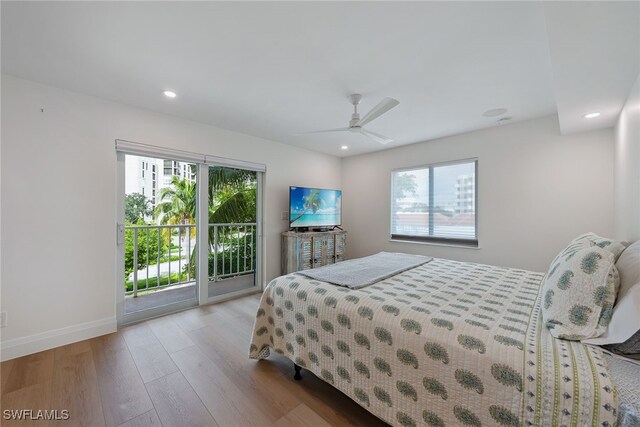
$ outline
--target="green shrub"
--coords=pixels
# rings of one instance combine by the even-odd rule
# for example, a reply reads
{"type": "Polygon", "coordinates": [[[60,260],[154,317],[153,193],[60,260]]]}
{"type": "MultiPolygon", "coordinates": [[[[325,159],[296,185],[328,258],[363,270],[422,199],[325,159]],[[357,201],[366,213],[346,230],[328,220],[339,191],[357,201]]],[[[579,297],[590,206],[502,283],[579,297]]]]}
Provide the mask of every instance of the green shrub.
{"type": "Polygon", "coordinates": [[[219,237],[219,253],[210,252],[208,258],[208,273],[211,278],[214,274],[214,259],[217,259],[217,275],[229,274],[238,272],[237,265],[239,259],[240,272],[251,269],[251,264],[255,268],[255,261],[256,237],[254,232],[252,241],[251,234],[247,235],[246,240],[246,246],[244,237],[235,237],[231,236],[219,237]],[[224,244],[224,252],[221,252],[224,244]]]}
{"type": "MultiPolygon", "coordinates": [[[[140,270],[147,266],[147,248],[149,251],[149,264],[155,264],[159,254],[161,258],[167,253],[168,247],[167,248],[168,238],[167,233],[162,232],[157,228],[152,228],[147,230],[143,229],[138,230],[137,244],[138,256],[136,269],[140,270]]],[[[134,229],[125,229],[125,280],[133,272],[134,268],[134,229]]]]}

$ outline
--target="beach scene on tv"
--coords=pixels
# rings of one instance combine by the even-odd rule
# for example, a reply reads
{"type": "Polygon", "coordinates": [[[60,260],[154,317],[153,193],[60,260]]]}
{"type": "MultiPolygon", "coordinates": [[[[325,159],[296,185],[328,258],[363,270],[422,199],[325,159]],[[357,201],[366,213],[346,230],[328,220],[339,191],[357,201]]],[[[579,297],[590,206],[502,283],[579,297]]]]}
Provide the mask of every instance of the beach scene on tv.
{"type": "Polygon", "coordinates": [[[290,227],[327,227],[341,224],[341,190],[329,190],[300,187],[290,187],[290,227]]]}

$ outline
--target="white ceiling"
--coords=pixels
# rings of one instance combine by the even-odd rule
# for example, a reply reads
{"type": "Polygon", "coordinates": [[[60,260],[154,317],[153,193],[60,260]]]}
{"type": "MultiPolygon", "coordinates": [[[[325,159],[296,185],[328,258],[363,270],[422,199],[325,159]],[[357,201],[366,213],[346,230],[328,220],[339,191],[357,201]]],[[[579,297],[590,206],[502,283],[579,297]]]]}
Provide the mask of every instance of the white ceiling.
{"type": "Polygon", "coordinates": [[[622,2],[560,2],[545,2],[545,11],[555,88],[555,94],[561,131],[565,134],[613,126],[627,98],[640,70],[640,1],[622,2]],[[586,120],[581,116],[592,111],[600,112],[601,116],[595,119],[586,120]]]}
{"type": "Polygon", "coordinates": [[[273,140],[339,156],[358,154],[494,126],[500,117],[482,117],[483,111],[504,107],[514,122],[559,112],[562,130],[572,132],[612,125],[639,71],[638,66],[639,3],[569,3],[553,5],[534,2],[10,2],[2,1],[2,71],[12,75],[273,140]],[[385,147],[356,134],[348,133],[295,136],[298,132],[347,126],[352,108],[346,97],[353,92],[363,94],[360,112],[365,113],[386,95],[400,100],[400,105],[366,127],[390,137],[395,141],[385,147]],[[580,117],[590,109],[603,110],[604,115],[591,123],[580,117]],[[164,99],[160,91],[170,88],[179,94],[175,100],[164,99]],[[351,146],[347,152],[339,149],[343,143],[351,146]],[[582,40],[596,45],[581,46],[582,40]]]}

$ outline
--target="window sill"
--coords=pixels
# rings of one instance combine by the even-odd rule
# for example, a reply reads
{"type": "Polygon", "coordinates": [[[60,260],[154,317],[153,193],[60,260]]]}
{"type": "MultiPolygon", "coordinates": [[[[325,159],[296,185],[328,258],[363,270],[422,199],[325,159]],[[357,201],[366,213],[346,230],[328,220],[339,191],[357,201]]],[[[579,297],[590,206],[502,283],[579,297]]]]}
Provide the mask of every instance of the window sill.
{"type": "Polygon", "coordinates": [[[451,243],[433,242],[412,240],[392,239],[391,238],[387,241],[394,243],[404,243],[434,246],[450,247],[459,248],[477,250],[481,249],[481,247],[478,243],[478,246],[472,246],[468,245],[451,243]]]}

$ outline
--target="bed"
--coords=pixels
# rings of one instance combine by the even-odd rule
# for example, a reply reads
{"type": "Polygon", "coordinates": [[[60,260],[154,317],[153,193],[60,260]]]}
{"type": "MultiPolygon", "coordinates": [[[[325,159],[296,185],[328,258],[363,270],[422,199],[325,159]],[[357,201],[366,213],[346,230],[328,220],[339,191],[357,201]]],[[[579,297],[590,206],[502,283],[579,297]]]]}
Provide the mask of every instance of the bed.
{"type": "Polygon", "coordinates": [[[275,278],[265,289],[257,314],[249,355],[253,359],[266,358],[273,350],[328,382],[389,424],[402,426],[489,425],[518,426],[613,426],[617,422],[618,402],[605,357],[599,347],[553,338],[541,320],[539,295],[542,273],[441,259],[434,260],[357,290],[337,286],[309,278],[298,273],[275,278]]]}

